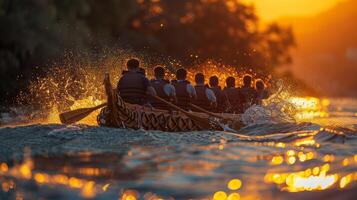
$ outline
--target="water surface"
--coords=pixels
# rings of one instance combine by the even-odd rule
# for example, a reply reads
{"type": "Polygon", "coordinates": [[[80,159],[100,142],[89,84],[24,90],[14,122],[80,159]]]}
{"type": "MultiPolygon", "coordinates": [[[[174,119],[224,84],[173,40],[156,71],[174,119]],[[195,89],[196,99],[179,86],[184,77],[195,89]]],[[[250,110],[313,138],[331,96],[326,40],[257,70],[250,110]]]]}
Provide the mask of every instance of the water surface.
{"type": "MultiPolygon", "coordinates": [[[[184,133],[170,133],[154,131],[115,129],[85,125],[66,126],[55,124],[38,124],[0,128],[0,180],[1,184],[0,199],[155,199],[319,199],[356,199],[357,195],[357,130],[357,101],[350,99],[332,99],[325,110],[312,111],[307,109],[296,122],[276,120],[277,116],[246,116],[247,126],[236,133],[207,131],[184,133]]],[[[261,111],[260,107],[253,111],[261,111]]]]}

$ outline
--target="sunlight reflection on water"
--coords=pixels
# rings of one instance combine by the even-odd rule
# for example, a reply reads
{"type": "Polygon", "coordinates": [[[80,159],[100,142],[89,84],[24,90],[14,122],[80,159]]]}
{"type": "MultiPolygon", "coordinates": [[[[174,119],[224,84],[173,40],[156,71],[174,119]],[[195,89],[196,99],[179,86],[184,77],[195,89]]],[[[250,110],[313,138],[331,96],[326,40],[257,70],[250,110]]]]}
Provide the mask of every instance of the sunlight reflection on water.
{"type": "MultiPolygon", "coordinates": [[[[357,174],[357,151],[355,143],[356,133],[355,129],[337,126],[331,126],[325,127],[308,124],[301,126],[300,122],[308,122],[322,120],[327,120],[329,125],[333,125],[330,120],[337,122],[342,120],[346,124],[353,125],[353,117],[357,111],[347,106],[336,106],[335,100],[319,99],[310,97],[290,99],[290,103],[294,104],[296,109],[295,118],[297,122],[286,128],[286,123],[278,123],[253,127],[249,134],[242,132],[240,137],[236,136],[236,140],[229,139],[229,133],[206,132],[200,134],[213,134],[204,144],[181,144],[183,135],[176,136],[165,133],[157,133],[145,132],[145,134],[155,134],[156,139],[160,139],[160,134],[167,135],[168,139],[164,142],[159,142],[151,147],[145,147],[145,141],[135,145],[130,145],[139,138],[141,133],[130,130],[126,130],[139,137],[134,139],[121,138],[127,141],[129,148],[124,154],[97,153],[85,150],[90,147],[77,147],[80,151],[73,154],[35,156],[30,156],[26,149],[24,159],[20,162],[8,163],[0,162],[0,178],[1,188],[0,197],[8,196],[20,199],[30,195],[37,195],[46,199],[47,190],[68,195],[62,198],[105,199],[126,199],[130,200],[141,199],[221,199],[225,200],[242,199],[275,199],[280,196],[283,200],[287,194],[311,193],[315,191],[332,192],[343,192],[356,188],[357,174]],[[168,143],[176,140],[178,147],[171,147],[168,143]],[[38,188],[32,191],[29,186],[38,188]],[[345,121],[346,115],[349,121],[345,121]],[[335,109],[339,110],[337,114],[335,109]]],[[[47,136],[51,137],[76,131],[81,132],[82,128],[74,129],[63,127],[50,131],[47,136]],[[65,132],[57,131],[65,128],[65,132]]],[[[85,100],[73,105],[73,110],[90,104],[85,100]]],[[[95,114],[85,122],[81,123],[92,124],[95,118],[95,114]]],[[[97,138],[99,148],[108,145],[97,138]]],[[[99,132],[103,130],[99,127],[89,127],[99,132]]],[[[81,140],[72,136],[79,146],[81,140]]],[[[86,137],[88,133],[84,133],[82,137],[86,137]]]]}
{"type": "MultiPolygon", "coordinates": [[[[260,198],[273,183],[281,191],[298,192],[333,189],[334,188],[344,189],[357,180],[357,154],[350,156],[343,156],[338,154],[321,154],[315,144],[309,142],[299,145],[295,143],[279,143],[274,144],[267,143],[258,149],[265,149],[265,155],[257,159],[251,159],[256,153],[248,148],[249,144],[245,143],[234,144],[226,143],[223,151],[215,145],[203,146],[195,149],[204,153],[202,156],[187,155],[188,157],[181,160],[174,159],[178,155],[167,153],[161,154],[154,154],[144,149],[132,151],[122,158],[105,154],[94,154],[90,152],[84,152],[77,154],[73,157],[71,155],[55,157],[45,157],[31,158],[27,152],[22,163],[11,165],[0,163],[0,179],[3,192],[17,191],[16,196],[27,194],[23,187],[22,182],[32,182],[40,187],[49,186],[57,186],[64,187],[64,190],[77,190],[82,198],[103,197],[106,192],[112,194],[120,190],[118,198],[123,199],[166,199],[155,193],[158,188],[152,188],[150,193],[144,192],[140,189],[134,189],[136,184],[141,184],[149,174],[156,173],[154,169],[163,174],[158,176],[158,180],[163,180],[177,173],[186,176],[199,177],[220,176],[216,170],[225,169],[228,176],[224,176],[223,182],[216,180],[212,186],[207,185],[209,190],[221,185],[209,198],[222,200],[243,199],[257,198],[256,193],[250,195],[253,179],[262,192],[260,198]],[[248,166],[257,169],[247,174],[244,170],[238,173],[239,166],[244,168],[248,166]],[[121,181],[128,183],[134,187],[122,188],[121,181]],[[228,154],[238,152],[240,156],[233,158],[228,154]],[[117,159],[126,160],[123,164],[112,162],[117,159]],[[157,167],[152,168],[147,161],[156,163],[157,167]],[[237,169],[228,163],[232,162],[238,164],[237,169]],[[138,175],[138,180],[129,177],[138,175]],[[198,160],[190,160],[194,156],[198,160]],[[137,163],[131,166],[131,162],[137,163]],[[52,162],[57,159],[57,163],[52,162]],[[125,171],[129,166],[129,171],[125,171]],[[243,144],[248,145],[244,148],[243,144]],[[230,175],[234,176],[227,179],[230,175]],[[130,176],[127,178],[119,178],[130,176]]],[[[180,183],[173,180],[168,185],[177,189],[181,188],[180,183]]],[[[265,199],[270,199],[268,192],[265,199]]]]}

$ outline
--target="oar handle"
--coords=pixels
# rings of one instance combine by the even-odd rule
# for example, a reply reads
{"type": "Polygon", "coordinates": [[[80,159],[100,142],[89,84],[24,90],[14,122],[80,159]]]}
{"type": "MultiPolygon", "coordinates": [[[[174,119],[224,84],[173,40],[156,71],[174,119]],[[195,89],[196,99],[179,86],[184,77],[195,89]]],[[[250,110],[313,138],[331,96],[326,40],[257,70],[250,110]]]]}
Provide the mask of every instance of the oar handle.
{"type": "Polygon", "coordinates": [[[155,95],[151,95],[152,97],[162,102],[163,102],[173,108],[187,115],[191,115],[190,113],[183,109],[177,106],[172,103],[165,100],[166,99],[160,98],[161,97],[155,95]]]}
{"type": "Polygon", "coordinates": [[[94,110],[96,110],[105,106],[107,106],[108,103],[106,102],[104,103],[103,103],[99,105],[92,108],[94,110]]]}
{"type": "Polygon", "coordinates": [[[190,103],[189,105],[194,108],[211,116],[218,118],[222,118],[223,117],[216,114],[206,110],[194,104],[190,103]]]}
{"type": "Polygon", "coordinates": [[[155,95],[152,95],[152,97],[168,105],[173,108],[178,110],[179,111],[183,113],[188,117],[195,121],[201,128],[206,129],[210,129],[211,127],[211,126],[210,122],[205,119],[204,119],[189,112],[173,104],[172,103],[165,100],[155,95]]]}

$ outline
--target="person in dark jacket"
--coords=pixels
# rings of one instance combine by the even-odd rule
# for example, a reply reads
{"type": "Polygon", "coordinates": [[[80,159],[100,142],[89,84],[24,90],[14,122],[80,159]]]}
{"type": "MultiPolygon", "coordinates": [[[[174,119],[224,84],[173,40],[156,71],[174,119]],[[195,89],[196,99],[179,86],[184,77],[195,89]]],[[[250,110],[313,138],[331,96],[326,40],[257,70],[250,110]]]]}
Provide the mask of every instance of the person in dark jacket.
{"type": "Polygon", "coordinates": [[[140,73],[144,75],[145,77],[146,75],[146,70],[144,68],[140,67],[138,71],[140,73]]]}
{"type": "Polygon", "coordinates": [[[183,109],[188,110],[190,110],[190,106],[189,105],[192,101],[192,100],[196,99],[196,93],[195,89],[191,84],[190,82],[186,80],[187,76],[187,72],[186,70],[181,68],[176,71],[176,79],[178,80],[174,80],[173,79],[172,84],[175,88],[177,100],[177,105],[183,109]]]}
{"type": "Polygon", "coordinates": [[[143,74],[139,72],[140,64],[139,60],[135,59],[131,59],[127,61],[127,67],[128,71],[122,74],[122,76],[118,82],[117,86],[117,90],[118,94],[122,97],[124,101],[128,103],[141,105],[145,105],[148,101],[147,95],[156,95],[156,93],[154,89],[151,85],[148,79],[143,74]]]}
{"type": "Polygon", "coordinates": [[[244,107],[244,109],[246,109],[255,104],[257,104],[257,99],[258,95],[256,90],[255,89],[252,85],[252,77],[249,75],[245,75],[243,78],[243,85],[240,89],[240,91],[243,95],[245,100],[244,107]]]}
{"type": "MultiPolygon", "coordinates": [[[[177,102],[175,89],[173,85],[171,85],[169,81],[164,79],[165,75],[165,70],[163,67],[159,66],[154,69],[154,71],[155,79],[152,79],[151,82],[152,87],[154,88],[158,96],[170,102],[175,103],[177,102]]],[[[167,104],[161,102],[153,98],[151,100],[151,105],[155,108],[167,110],[171,110],[170,109],[167,105],[167,104]]]]}
{"type": "Polygon", "coordinates": [[[195,76],[195,81],[196,83],[195,88],[197,97],[193,102],[195,105],[207,110],[214,111],[217,105],[217,100],[215,95],[213,91],[206,85],[205,84],[205,78],[203,74],[201,73],[197,73],[195,76]]]}
{"type": "Polygon", "coordinates": [[[223,95],[225,96],[227,100],[225,108],[226,112],[237,113],[243,113],[244,96],[241,94],[239,89],[235,87],[235,83],[236,81],[234,77],[228,77],[226,80],[226,87],[223,91],[223,95]]]}
{"type": "Polygon", "coordinates": [[[219,80],[217,76],[212,76],[211,78],[210,76],[209,83],[210,89],[213,91],[216,97],[217,101],[217,106],[215,110],[215,112],[224,112],[224,107],[226,104],[226,99],[220,86],[219,85],[219,80]]]}
{"type": "Polygon", "coordinates": [[[269,98],[269,94],[268,90],[265,89],[265,85],[263,81],[262,80],[258,80],[257,82],[256,80],[256,86],[255,86],[257,93],[257,102],[258,104],[262,104],[262,100],[267,99],[269,98]]]}

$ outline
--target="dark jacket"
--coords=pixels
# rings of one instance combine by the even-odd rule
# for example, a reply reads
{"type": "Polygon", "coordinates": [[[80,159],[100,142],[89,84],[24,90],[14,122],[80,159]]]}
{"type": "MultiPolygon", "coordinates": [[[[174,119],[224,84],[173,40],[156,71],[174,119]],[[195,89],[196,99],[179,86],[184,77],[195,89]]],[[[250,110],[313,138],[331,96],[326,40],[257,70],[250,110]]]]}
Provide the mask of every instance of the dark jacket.
{"type": "Polygon", "coordinates": [[[251,105],[256,104],[257,104],[258,98],[258,94],[256,90],[254,89],[256,88],[250,87],[244,87],[244,86],[240,88],[240,90],[243,96],[244,96],[245,102],[244,109],[246,109],[250,107],[251,105]]]}
{"type": "Polygon", "coordinates": [[[261,99],[268,99],[269,98],[269,94],[268,90],[264,89],[265,90],[257,90],[258,98],[261,99]]]}
{"type": "Polygon", "coordinates": [[[262,100],[267,99],[269,98],[269,94],[268,90],[264,89],[262,90],[257,90],[257,104],[262,104],[262,100]]]}
{"type": "MultiPolygon", "coordinates": [[[[208,110],[212,110],[211,103],[208,98],[206,94],[206,92],[207,86],[203,85],[201,86],[196,86],[194,87],[196,91],[197,98],[193,101],[194,104],[204,109],[208,110]]],[[[193,109],[193,110],[197,111],[194,109],[193,109]]]]}
{"type": "Polygon", "coordinates": [[[239,89],[231,87],[232,88],[225,88],[223,92],[223,95],[226,97],[227,101],[227,108],[228,112],[237,113],[243,113],[244,101],[245,103],[243,95],[241,94],[239,89]]]}
{"type": "Polygon", "coordinates": [[[139,73],[135,72],[130,72],[130,71],[123,74],[118,83],[117,88],[118,92],[125,102],[135,104],[144,105],[147,101],[147,97],[146,93],[148,85],[148,82],[145,76],[139,73]]]}
{"type": "Polygon", "coordinates": [[[190,108],[189,104],[191,103],[191,97],[189,93],[187,91],[187,85],[191,83],[187,80],[181,81],[174,80],[173,82],[172,80],[172,85],[175,87],[177,100],[177,106],[181,107],[182,109],[189,110],[190,108]]]}
{"type": "MultiPolygon", "coordinates": [[[[165,80],[158,80],[154,79],[150,81],[151,85],[155,90],[158,96],[166,100],[167,101],[172,101],[171,97],[170,97],[165,93],[164,88],[165,85],[170,83],[169,81],[165,80]]],[[[151,105],[155,108],[167,110],[169,110],[169,107],[164,103],[153,98],[151,98],[150,101],[151,105]]]]}

